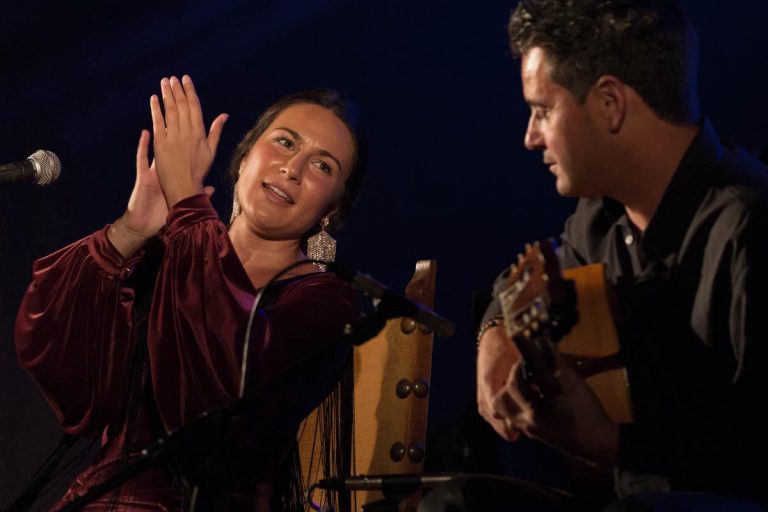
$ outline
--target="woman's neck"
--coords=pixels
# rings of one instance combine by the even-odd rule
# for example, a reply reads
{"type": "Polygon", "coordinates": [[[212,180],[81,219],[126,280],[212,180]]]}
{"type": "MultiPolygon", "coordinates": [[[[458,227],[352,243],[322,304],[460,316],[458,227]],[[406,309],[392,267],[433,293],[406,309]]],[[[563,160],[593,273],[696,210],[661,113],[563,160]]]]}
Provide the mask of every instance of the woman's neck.
{"type": "MultiPolygon", "coordinates": [[[[306,258],[300,247],[300,240],[296,239],[282,240],[270,240],[258,235],[247,227],[244,222],[236,220],[230,228],[229,234],[236,252],[242,264],[254,287],[260,288],[277,273],[291,264],[306,258]]],[[[316,271],[317,269],[309,265],[296,267],[283,275],[282,279],[290,277],[316,271]]]]}

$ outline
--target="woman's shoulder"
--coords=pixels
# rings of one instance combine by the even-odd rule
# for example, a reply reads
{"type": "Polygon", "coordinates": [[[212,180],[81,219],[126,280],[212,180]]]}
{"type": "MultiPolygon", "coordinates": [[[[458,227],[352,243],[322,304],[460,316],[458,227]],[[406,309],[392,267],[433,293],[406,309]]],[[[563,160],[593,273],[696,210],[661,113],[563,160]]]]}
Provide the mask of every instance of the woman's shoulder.
{"type": "Polygon", "coordinates": [[[274,305],[280,304],[291,307],[294,312],[299,311],[304,315],[321,318],[326,322],[333,324],[337,322],[348,323],[360,314],[362,307],[361,297],[355,290],[334,273],[330,272],[316,272],[293,277],[279,283],[279,288],[274,291],[274,305]]]}
{"type": "Polygon", "coordinates": [[[297,293],[318,294],[333,294],[338,295],[342,298],[357,297],[357,292],[336,274],[332,272],[324,272],[320,271],[294,276],[287,279],[276,282],[275,285],[279,287],[280,295],[297,293]]]}

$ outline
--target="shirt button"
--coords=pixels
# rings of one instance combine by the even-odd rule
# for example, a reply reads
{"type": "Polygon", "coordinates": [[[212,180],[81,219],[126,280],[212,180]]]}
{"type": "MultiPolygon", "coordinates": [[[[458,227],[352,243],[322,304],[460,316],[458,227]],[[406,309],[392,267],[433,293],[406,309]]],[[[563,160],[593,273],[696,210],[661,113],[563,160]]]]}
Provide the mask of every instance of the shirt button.
{"type": "Polygon", "coordinates": [[[634,236],[631,234],[627,234],[625,237],[624,241],[627,246],[629,246],[633,244],[634,242],[634,236]]]}

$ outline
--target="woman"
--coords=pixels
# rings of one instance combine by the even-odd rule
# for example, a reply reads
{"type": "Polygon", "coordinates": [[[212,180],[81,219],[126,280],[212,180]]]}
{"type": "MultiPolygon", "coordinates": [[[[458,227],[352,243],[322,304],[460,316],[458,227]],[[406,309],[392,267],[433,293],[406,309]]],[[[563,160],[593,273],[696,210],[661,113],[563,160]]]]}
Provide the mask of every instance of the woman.
{"type": "MultiPolygon", "coordinates": [[[[267,510],[271,478],[295,435],[298,422],[328,393],[341,375],[350,351],[333,341],[358,313],[357,296],[335,276],[309,264],[293,269],[263,296],[250,329],[247,365],[242,365],[243,343],[255,295],[280,269],[306,258],[301,248],[309,234],[339,222],[358,191],[362,173],[359,134],[348,106],[331,91],[317,91],[290,96],[269,108],[237,148],[231,170],[236,182],[233,218],[229,229],[219,220],[208,199],[213,190],[204,186],[227,115],[217,116],[206,136],[200,104],[190,77],[161,80],[163,111],[158,96],[151,97],[155,163],[148,164],[149,133],[143,130],[138,145],[136,183],[123,216],[109,226],[35,263],[33,277],[17,317],[16,342],[20,363],[30,372],[68,433],[102,437],[102,446],[97,462],[80,475],[55,509],[76,498],[136,458],[137,452],[168,431],[181,427],[205,411],[232,403],[239,395],[241,366],[248,367],[248,387],[257,397],[248,404],[247,440],[237,446],[246,450],[248,475],[237,477],[252,482],[235,490],[231,509],[267,510]]],[[[90,510],[179,510],[186,494],[165,470],[153,469],[140,474],[91,506],[90,510]]]]}

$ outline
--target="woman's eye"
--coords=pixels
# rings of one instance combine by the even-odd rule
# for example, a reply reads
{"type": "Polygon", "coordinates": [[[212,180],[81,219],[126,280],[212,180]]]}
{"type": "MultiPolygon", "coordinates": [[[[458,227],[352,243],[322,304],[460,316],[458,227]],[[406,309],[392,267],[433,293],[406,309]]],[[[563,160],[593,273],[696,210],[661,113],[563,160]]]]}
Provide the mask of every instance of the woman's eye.
{"type": "Polygon", "coordinates": [[[315,162],[315,166],[325,173],[330,175],[331,173],[332,175],[332,168],[325,162],[321,160],[315,162]]]}
{"type": "Polygon", "coordinates": [[[291,149],[294,147],[294,141],[289,138],[282,136],[278,136],[273,139],[273,140],[279,144],[286,148],[291,149]]]}

